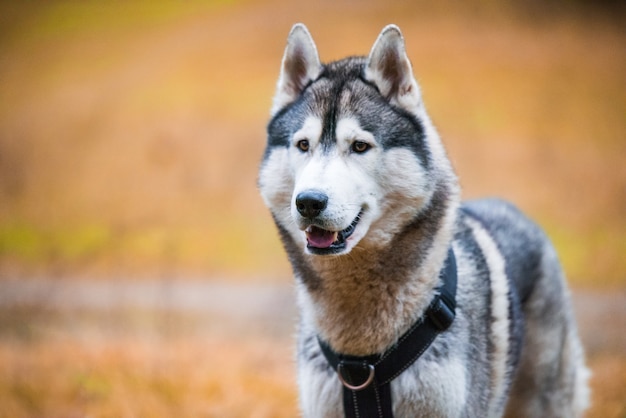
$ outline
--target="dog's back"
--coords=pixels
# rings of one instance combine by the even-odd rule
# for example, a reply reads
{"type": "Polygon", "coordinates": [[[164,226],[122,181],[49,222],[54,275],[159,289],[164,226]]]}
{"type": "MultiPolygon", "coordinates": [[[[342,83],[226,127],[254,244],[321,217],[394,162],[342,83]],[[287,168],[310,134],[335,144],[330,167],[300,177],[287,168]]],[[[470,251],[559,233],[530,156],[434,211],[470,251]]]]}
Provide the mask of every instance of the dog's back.
{"type": "MultiPolygon", "coordinates": [[[[490,237],[497,248],[488,245],[483,250],[486,258],[501,258],[509,287],[508,331],[500,332],[500,337],[509,334],[509,359],[517,364],[512,375],[512,385],[506,410],[509,417],[570,417],[579,416],[589,403],[587,384],[588,372],[584,365],[583,353],[577,333],[569,294],[555,250],[541,229],[510,204],[496,199],[485,199],[465,203],[461,209],[461,223],[471,224],[478,241],[488,241],[490,237]]],[[[493,277],[498,271],[491,271],[491,280],[498,280],[493,277]]],[[[495,308],[492,302],[492,313],[495,308]]]]}

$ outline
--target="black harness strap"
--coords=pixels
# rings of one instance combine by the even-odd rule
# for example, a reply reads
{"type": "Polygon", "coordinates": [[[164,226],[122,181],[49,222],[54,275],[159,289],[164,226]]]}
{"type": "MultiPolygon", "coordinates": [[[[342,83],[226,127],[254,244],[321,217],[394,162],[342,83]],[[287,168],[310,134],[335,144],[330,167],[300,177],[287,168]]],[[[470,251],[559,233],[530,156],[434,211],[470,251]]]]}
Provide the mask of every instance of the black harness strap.
{"type": "Polygon", "coordinates": [[[449,328],[455,317],[457,277],[456,260],[451,247],[440,275],[443,283],[424,315],[391,347],[381,355],[375,355],[359,357],[337,353],[325,342],[319,339],[322,351],[330,365],[336,372],[343,385],[343,404],[346,418],[393,418],[390,382],[414,363],[430,345],[438,334],[449,328]]]}

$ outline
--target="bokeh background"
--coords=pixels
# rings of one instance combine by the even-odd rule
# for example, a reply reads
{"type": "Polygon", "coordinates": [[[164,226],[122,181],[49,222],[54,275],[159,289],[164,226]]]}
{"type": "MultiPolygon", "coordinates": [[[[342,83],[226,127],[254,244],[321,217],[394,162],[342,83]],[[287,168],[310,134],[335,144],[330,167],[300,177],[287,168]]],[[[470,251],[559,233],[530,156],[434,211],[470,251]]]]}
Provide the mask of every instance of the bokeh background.
{"type": "Polygon", "coordinates": [[[102,2],[101,1],[0,2],[0,417],[94,417],[125,416],[288,417],[297,415],[292,333],[296,319],[289,267],[269,215],[256,191],[256,176],[265,141],[265,126],[287,34],[294,22],[305,22],[315,39],[323,61],[367,54],[380,30],[389,22],[400,25],[428,108],[460,176],[465,198],[498,195],[515,202],[546,229],[556,244],[574,291],[577,313],[593,372],[594,406],[589,416],[626,418],[626,170],[626,7],[618,1],[378,1],[330,0],[315,1],[251,0],[102,2]]]}

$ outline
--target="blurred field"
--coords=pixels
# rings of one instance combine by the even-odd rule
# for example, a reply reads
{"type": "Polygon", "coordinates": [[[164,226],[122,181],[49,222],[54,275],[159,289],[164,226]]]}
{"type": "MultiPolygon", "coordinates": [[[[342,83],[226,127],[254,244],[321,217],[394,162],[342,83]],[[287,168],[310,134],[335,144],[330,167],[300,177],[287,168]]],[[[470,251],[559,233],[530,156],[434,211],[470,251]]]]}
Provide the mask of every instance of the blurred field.
{"type": "MultiPolygon", "coordinates": [[[[13,280],[4,282],[4,291],[0,298],[0,416],[5,417],[288,417],[297,416],[293,333],[296,311],[292,288],[281,284],[231,284],[216,282],[179,280],[175,282],[146,280],[131,282],[114,281],[13,280]]],[[[626,413],[626,402],[623,395],[626,384],[626,363],[623,358],[626,347],[626,334],[618,331],[626,321],[626,292],[612,294],[588,292],[574,294],[581,334],[593,372],[594,403],[589,417],[623,418],[626,413]]]]}
{"type": "Polygon", "coordinates": [[[144,281],[138,283],[45,281],[33,280],[31,284],[17,281],[5,281],[5,292],[0,297],[0,417],[292,417],[297,415],[292,333],[295,318],[291,290],[286,287],[255,285],[237,286],[188,281],[175,283],[144,281]],[[232,304],[236,297],[240,304],[232,304]]]}
{"type": "MultiPolygon", "coordinates": [[[[294,22],[304,21],[312,32],[324,61],[368,52],[382,26],[392,22],[401,26],[428,108],[462,180],[465,198],[496,194],[512,200],[542,224],[554,239],[571,282],[581,295],[618,298],[615,306],[626,306],[626,137],[626,14],[619,2],[539,2],[453,1],[425,2],[229,0],[172,2],[87,2],[0,2],[0,300],[14,279],[38,286],[69,278],[104,283],[143,283],[168,295],[193,276],[203,283],[238,282],[244,294],[257,286],[288,284],[290,271],[270,218],[256,190],[256,175],[265,140],[265,125],[287,33],[294,22]]],[[[273,317],[288,321],[277,328],[251,312],[229,330],[220,314],[141,305],[137,293],[125,307],[49,307],[44,286],[40,303],[24,303],[11,299],[0,307],[0,417],[167,416],[289,417],[296,414],[291,328],[295,316],[292,305],[279,301],[273,317]]],[[[603,302],[577,304],[586,333],[596,399],[592,416],[626,418],[626,346],[605,339],[625,328],[623,311],[594,313],[603,302]]],[[[230,306],[228,319],[244,305],[238,293],[218,299],[230,306]]]]}
{"type": "Polygon", "coordinates": [[[256,191],[256,174],[265,139],[265,124],[287,32],[295,21],[305,21],[316,39],[323,61],[351,54],[366,54],[381,28],[390,21],[401,25],[428,106],[460,174],[466,197],[498,195],[511,199],[541,222],[555,239],[572,282],[582,285],[612,287],[624,285],[626,266],[626,165],[622,164],[626,149],[626,67],[625,32],[617,16],[612,20],[594,10],[523,8],[500,2],[438,3],[438,7],[415,3],[335,2],[324,5],[302,2],[64,2],[2,3],[0,9],[0,276],[49,274],[112,277],[197,274],[236,277],[285,277],[290,273],[269,217],[256,191]]]}

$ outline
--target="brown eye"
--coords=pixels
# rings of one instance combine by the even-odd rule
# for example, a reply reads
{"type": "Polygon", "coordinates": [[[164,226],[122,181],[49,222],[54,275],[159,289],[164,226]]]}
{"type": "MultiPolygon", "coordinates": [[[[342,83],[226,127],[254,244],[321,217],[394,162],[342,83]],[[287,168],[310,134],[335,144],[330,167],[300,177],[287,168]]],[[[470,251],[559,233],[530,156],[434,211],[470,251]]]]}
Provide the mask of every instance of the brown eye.
{"type": "Polygon", "coordinates": [[[370,149],[371,147],[372,146],[367,143],[362,141],[355,141],[352,145],[351,150],[355,153],[360,153],[358,154],[364,153],[370,149]]]}
{"type": "Polygon", "coordinates": [[[308,140],[304,139],[297,142],[296,145],[299,150],[303,152],[308,152],[310,147],[309,142],[308,140]]]}

